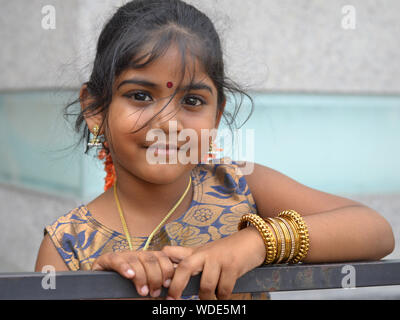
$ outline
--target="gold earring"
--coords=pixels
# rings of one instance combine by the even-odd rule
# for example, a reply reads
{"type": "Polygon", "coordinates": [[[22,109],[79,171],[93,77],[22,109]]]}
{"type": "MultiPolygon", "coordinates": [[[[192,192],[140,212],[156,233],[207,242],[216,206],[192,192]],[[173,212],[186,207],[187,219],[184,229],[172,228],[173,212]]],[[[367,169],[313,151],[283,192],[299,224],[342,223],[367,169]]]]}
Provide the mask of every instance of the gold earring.
{"type": "Polygon", "coordinates": [[[218,147],[211,139],[210,142],[209,146],[209,150],[207,154],[204,157],[203,162],[208,164],[209,160],[216,159],[216,155],[219,154],[217,153],[223,151],[223,149],[218,147]]]}
{"type": "Polygon", "coordinates": [[[99,137],[99,126],[97,125],[96,124],[93,128],[93,138],[89,141],[88,146],[91,147],[98,147],[102,146],[102,142],[101,141],[98,137],[99,137]]]}

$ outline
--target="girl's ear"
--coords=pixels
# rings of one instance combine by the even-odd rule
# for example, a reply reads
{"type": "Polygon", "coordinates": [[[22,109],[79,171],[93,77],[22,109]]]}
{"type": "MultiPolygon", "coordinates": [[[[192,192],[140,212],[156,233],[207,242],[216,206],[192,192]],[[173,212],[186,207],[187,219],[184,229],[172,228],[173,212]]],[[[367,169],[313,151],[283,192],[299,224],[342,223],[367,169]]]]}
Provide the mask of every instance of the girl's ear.
{"type": "Polygon", "coordinates": [[[226,99],[225,98],[221,105],[221,108],[217,110],[217,113],[216,124],[215,128],[218,128],[219,126],[220,121],[225,108],[226,103],[226,99]]]}
{"type": "MultiPolygon", "coordinates": [[[[90,115],[91,112],[85,111],[95,100],[90,94],[87,87],[86,83],[81,86],[80,93],[79,93],[81,108],[84,113],[83,114],[84,117],[88,127],[91,132],[93,132],[93,129],[95,125],[101,126],[103,118],[101,113],[99,113],[95,115],[90,115]]],[[[100,135],[104,134],[103,133],[103,128],[101,128],[99,134],[100,135]]]]}

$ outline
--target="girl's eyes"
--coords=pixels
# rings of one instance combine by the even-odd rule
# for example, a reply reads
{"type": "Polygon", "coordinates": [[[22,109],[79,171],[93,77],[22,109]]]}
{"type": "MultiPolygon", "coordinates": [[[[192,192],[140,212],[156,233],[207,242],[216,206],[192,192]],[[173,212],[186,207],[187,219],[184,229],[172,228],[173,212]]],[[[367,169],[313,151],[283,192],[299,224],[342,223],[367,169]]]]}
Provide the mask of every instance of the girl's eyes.
{"type": "MultiPolygon", "coordinates": [[[[134,92],[124,95],[127,97],[134,100],[135,101],[147,102],[148,101],[153,101],[150,95],[147,93],[141,91],[139,92],[134,92]]],[[[204,100],[198,97],[194,96],[185,96],[183,100],[187,105],[195,107],[205,104],[204,100]]]]}
{"type": "Polygon", "coordinates": [[[187,96],[186,98],[185,96],[186,101],[191,101],[191,103],[186,103],[189,105],[194,106],[198,106],[206,103],[201,99],[197,97],[193,96],[187,96]],[[197,104],[196,101],[199,102],[201,103],[199,104],[197,104]]]}
{"type": "Polygon", "coordinates": [[[145,93],[141,92],[133,92],[135,93],[128,94],[127,97],[128,97],[135,100],[141,101],[152,101],[149,95],[145,93]],[[150,98],[150,100],[147,100],[146,97],[146,96],[150,98]]]}

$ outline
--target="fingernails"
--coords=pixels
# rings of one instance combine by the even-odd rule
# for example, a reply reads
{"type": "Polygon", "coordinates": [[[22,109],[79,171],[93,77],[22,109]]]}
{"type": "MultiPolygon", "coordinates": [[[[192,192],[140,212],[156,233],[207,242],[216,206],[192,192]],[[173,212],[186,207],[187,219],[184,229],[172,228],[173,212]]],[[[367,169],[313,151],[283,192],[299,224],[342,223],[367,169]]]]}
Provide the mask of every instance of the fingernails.
{"type": "Polygon", "coordinates": [[[144,285],[140,290],[141,294],[145,296],[149,293],[149,289],[147,285],[144,285]]]}
{"type": "Polygon", "coordinates": [[[129,268],[126,272],[126,273],[128,277],[133,277],[135,274],[134,270],[130,269],[129,268]]]}
{"type": "Polygon", "coordinates": [[[151,294],[152,297],[159,297],[161,293],[161,289],[156,289],[158,290],[153,291],[151,294]]]}
{"type": "Polygon", "coordinates": [[[168,297],[167,295],[166,300],[175,300],[173,297],[169,296],[168,297]]]}
{"type": "Polygon", "coordinates": [[[166,280],[165,280],[163,285],[166,289],[167,288],[170,286],[171,280],[172,279],[168,279],[166,280]]]}

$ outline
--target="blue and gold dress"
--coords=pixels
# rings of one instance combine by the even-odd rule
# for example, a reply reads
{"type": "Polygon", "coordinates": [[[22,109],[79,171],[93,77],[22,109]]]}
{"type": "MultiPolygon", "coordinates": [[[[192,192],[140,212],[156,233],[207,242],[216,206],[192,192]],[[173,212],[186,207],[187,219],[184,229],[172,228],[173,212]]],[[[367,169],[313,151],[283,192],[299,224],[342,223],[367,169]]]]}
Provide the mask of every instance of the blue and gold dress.
{"type": "MultiPolygon", "coordinates": [[[[242,215],[249,213],[257,213],[256,205],[248,186],[245,177],[240,169],[240,163],[227,158],[221,158],[219,163],[203,164],[198,164],[191,172],[193,190],[193,198],[187,211],[178,218],[165,224],[153,238],[149,246],[149,250],[161,250],[165,245],[184,246],[196,246],[228,236],[237,231],[237,226],[242,215]]],[[[50,225],[45,227],[44,234],[48,233],[58,252],[71,271],[82,270],[90,270],[93,263],[100,255],[109,252],[116,252],[129,249],[128,243],[124,234],[111,229],[96,220],[85,205],[81,205],[58,219],[50,225]]],[[[131,242],[135,250],[140,250],[145,244],[147,237],[132,237],[131,242]]]]}

